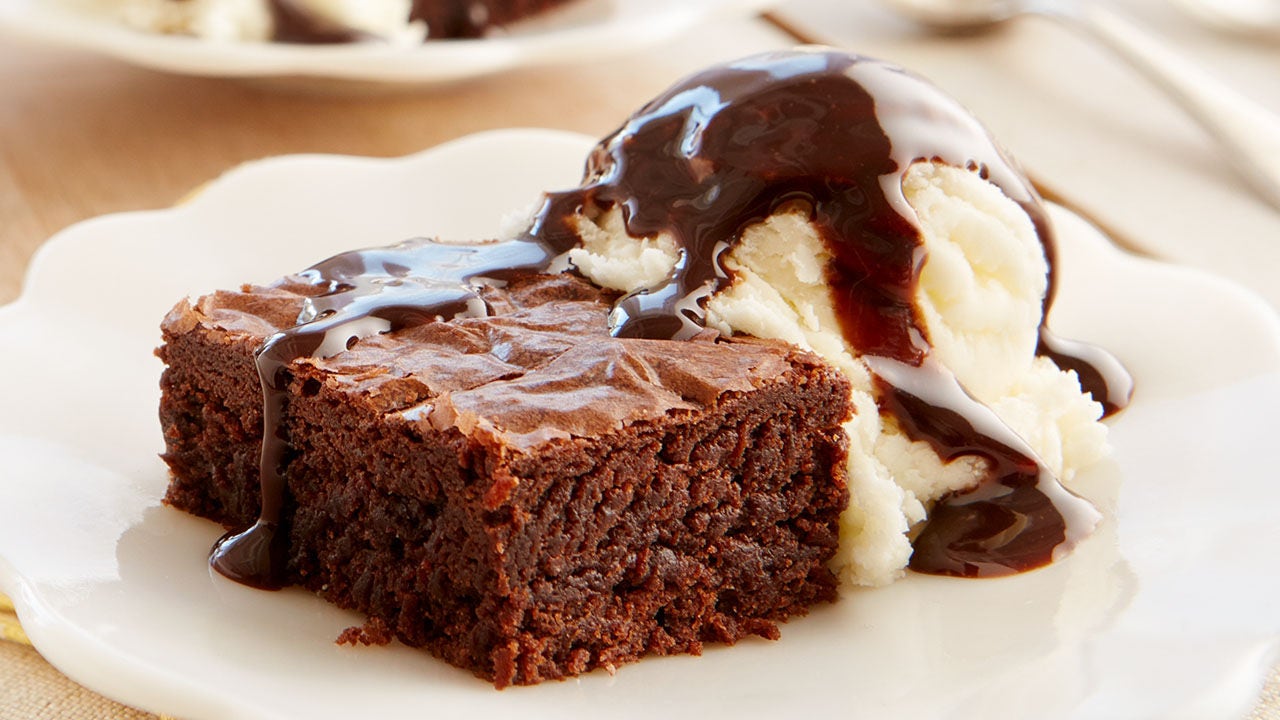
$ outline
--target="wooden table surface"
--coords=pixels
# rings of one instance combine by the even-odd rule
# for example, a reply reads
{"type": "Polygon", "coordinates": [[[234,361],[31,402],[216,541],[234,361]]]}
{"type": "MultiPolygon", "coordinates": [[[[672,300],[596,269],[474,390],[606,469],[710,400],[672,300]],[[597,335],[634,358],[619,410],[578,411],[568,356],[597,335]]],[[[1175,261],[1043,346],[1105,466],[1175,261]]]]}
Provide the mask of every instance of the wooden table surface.
{"type": "MultiPolygon", "coordinates": [[[[784,5],[773,18],[756,17],[724,22],[632,56],[570,67],[527,69],[428,91],[345,95],[287,92],[243,82],[161,74],[80,52],[0,40],[0,305],[17,298],[30,256],[49,236],[78,221],[110,212],[168,207],[208,180],[247,160],[290,153],[328,153],[399,157],[480,130],[515,126],[548,127],[601,135],[616,126],[629,112],[678,77],[710,63],[762,50],[793,45],[798,34],[846,44],[859,40],[858,31],[842,28],[844,5],[827,0],[795,0],[784,5]]],[[[113,703],[85,706],[84,691],[39,662],[31,649],[0,642],[0,717],[142,717],[113,703]],[[44,673],[48,682],[33,696],[32,677],[44,673]]],[[[926,48],[890,23],[897,41],[869,41],[872,50],[916,56],[963,89],[954,54],[926,48]]],[[[1032,168],[1051,166],[1051,177],[1073,176],[1063,159],[1024,140],[1026,128],[1010,127],[1015,153],[1035,156],[1032,168]]],[[[1124,210],[1109,216],[1106,199],[1092,184],[1067,182],[1066,190],[1105,218],[1124,228],[1138,224],[1124,210]]],[[[1258,706],[1254,718],[1278,718],[1275,677],[1270,698],[1258,706]]],[[[1248,203],[1243,211],[1256,225],[1268,228],[1269,216],[1248,203]]],[[[993,40],[990,53],[1030,39],[993,40]]],[[[1174,123],[1174,141],[1194,132],[1174,123]]],[[[1245,282],[1254,269],[1241,268],[1245,282]]],[[[982,98],[961,98],[981,106],[982,98]]]]}

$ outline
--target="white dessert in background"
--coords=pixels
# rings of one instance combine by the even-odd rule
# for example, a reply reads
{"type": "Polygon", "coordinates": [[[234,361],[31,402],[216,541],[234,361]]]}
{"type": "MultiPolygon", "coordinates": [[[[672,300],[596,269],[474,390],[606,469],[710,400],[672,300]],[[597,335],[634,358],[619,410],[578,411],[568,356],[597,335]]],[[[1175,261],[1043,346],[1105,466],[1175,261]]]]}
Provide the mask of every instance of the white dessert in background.
{"type": "MultiPolygon", "coordinates": [[[[273,39],[274,28],[270,3],[266,0],[97,0],[96,5],[104,11],[117,16],[132,27],[149,32],[189,35],[215,41],[268,41],[273,39]]],[[[423,22],[410,22],[411,0],[289,0],[293,7],[333,27],[376,36],[396,43],[415,44],[423,41],[427,31],[423,22]]]]}
{"type": "Polygon", "coordinates": [[[122,2],[101,3],[106,10],[117,15],[130,26],[140,30],[168,34],[185,34],[218,41],[265,40],[270,36],[272,26],[269,12],[264,0],[190,0],[186,2],[175,2],[171,0],[126,0],[122,2]]]}
{"type": "MultiPolygon", "coordinates": [[[[1024,209],[973,171],[922,161],[905,174],[903,191],[917,218],[927,259],[920,273],[916,303],[924,319],[933,358],[952,371],[962,386],[1021,436],[1063,482],[1105,454],[1107,429],[1100,421],[1103,407],[1082,391],[1076,376],[1035,353],[1048,270],[1041,241],[1024,209]]],[[[845,372],[853,384],[856,415],[846,428],[850,439],[850,505],[842,519],[842,538],[837,564],[844,577],[855,584],[882,585],[900,577],[911,555],[910,529],[924,519],[931,503],[949,492],[973,486],[985,476],[985,462],[972,454],[946,464],[927,443],[909,440],[890,418],[879,412],[870,371],[857,350],[848,346],[841,332],[824,272],[831,256],[803,210],[777,213],[748,229],[726,255],[723,264],[733,272],[733,282],[707,299],[706,324],[727,334],[738,333],[784,340],[814,351],[845,372]]],[[[678,257],[670,237],[631,239],[615,207],[594,222],[578,218],[583,247],[569,252],[574,266],[597,284],[626,292],[655,285],[670,274],[678,257]]]]}

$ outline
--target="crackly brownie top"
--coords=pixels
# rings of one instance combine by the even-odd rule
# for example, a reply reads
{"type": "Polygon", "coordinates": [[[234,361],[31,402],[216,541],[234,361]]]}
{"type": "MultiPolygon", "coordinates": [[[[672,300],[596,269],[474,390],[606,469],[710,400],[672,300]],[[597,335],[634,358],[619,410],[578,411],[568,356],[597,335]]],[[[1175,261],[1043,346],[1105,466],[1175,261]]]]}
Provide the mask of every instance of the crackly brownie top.
{"type": "MultiPolygon", "coordinates": [[[[382,413],[399,413],[411,421],[429,423],[437,429],[456,427],[465,434],[480,432],[500,438],[513,447],[526,449],[553,438],[597,436],[633,422],[713,405],[724,392],[747,391],[786,374],[794,365],[821,366],[815,357],[781,343],[744,338],[723,339],[710,332],[690,342],[611,337],[607,317],[615,297],[573,275],[523,275],[502,288],[486,287],[481,293],[492,315],[418,324],[393,332],[369,335],[330,357],[306,357],[294,362],[314,366],[326,382],[382,413]]],[[[271,287],[247,287],[239,292],[221,291],[178,306],[165,321],[166,332],[177,333],[202,325],[220,328],[254,345],[295,323],[305,298],[316,293],[314,285],[286,280],[271,287]]]]}

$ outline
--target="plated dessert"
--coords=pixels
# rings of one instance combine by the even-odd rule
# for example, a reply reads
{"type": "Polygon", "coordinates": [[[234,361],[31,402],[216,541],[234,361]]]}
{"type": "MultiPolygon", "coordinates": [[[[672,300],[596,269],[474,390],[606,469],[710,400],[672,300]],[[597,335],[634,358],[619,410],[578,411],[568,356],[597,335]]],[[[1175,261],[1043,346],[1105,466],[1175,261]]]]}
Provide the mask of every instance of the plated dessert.
{"type": "Polygon", "coordinates": [[[237,15],[210,11],[208,28],[200,28],[194,9],[205,5],[197,0],[131,0],[15,0],[0,3],[0,30],[39,43],[52,43],[100,54],[138,66],[180,75],[265,80],[273,87],[298,87],[330,93],[350,90],[428,88],[470,80],[518,68],[544,67],[572,62],[597,62],[656,46],[709,21],[722,22],[761,11],[771,0],[573,0],[499,27],[486,29],[480,37],[424,42],[430,30],[423,21],[405,22],[405,15],[383,13],[384,3],[344,3],[345,11],[369,21],[363,30],[337,32],[336,42],[270,42],[275,28],[262,0],[251,0],[251,10],[237,15]],[[172,5],[173,16],[160,10],[172,5]],[[362,42],[346,42],[357,35],[362,42]]]}
{"type": "Polygon", "coordinates": [[[932,86],[893,66],[820,48],[746,58],[688,78],[642,109],[592,152],[582,187],[547,194],[532,218],[505,240],[475,243],[422,240],[341,255],[272,284],[180,303],[165,321],[162,415],[172,472],[168,503],[233,527],[213,554],[216,569],[260,587],[298,583],[371,619],[347,638],[380,643],[396,636],[502,685],[533,683],[656,654],[699,651],[702,643],[777,633],[775,622],[835,596],[839,577],[861,585],[889,582],[906,568],[954,575],[997,575],[1039,567],[1069,551],[1097,519],[1091,507],[1061,484],[1105,449],[1104,410],[1124,405],[1126,378],[1105,355],[1058,340],[1044,326],[1052,295],[1052,232],[1030,184],[971,117],[932,86]]]}
{"type": "Polygon", "coordinates": [[[426,40],[482,37],[514,22],[537,15],[572,0],[92,0],[97,5],[135,27],[154,32],[189,35],[209,39],[325,44],[370,41],[417,43],[426,40]]]}

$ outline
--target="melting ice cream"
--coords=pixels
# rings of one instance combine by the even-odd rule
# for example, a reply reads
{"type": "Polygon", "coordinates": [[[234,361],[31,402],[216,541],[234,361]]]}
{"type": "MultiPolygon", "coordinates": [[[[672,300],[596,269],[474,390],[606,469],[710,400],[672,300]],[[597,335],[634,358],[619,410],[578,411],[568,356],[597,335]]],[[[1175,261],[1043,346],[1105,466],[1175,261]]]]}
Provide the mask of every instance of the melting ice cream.
{"type": "MultiPolygon", "coordinates": [[[[1123,407],[1130,391],[1126,374],[1109,356],[1054,337],[1044,323],[1053,298],[1053,230],[1033,186],[970,114],[932,85],[890,64],[814,47],[751,57],[690,76],[650,102],[593,150],[580,187],[547,194],[527,227],[495,249],[476,253],[476,268],[450,266],[445,282],[458,288],[424,300],[419,283],[367,282],[369,274],[430,275],[444,249],[428,242],[339,256],[303,274],[325,290],[325,313],[269,341],[259,359],[269,397],[271,368],[321,347],[320,330],[356,333],[357,321],[380,317],[387,328],[475,309],[466,287],[498,272],[493,258],[510,255],[521,268],[544,270],[566,264],[598,284],[624,292],[610,319],[616,335],[684,339],[709,329],[783,340],[817,352],[851,378],[857,415],[849,424],[851,504],[842,521],[840,563],[847,579],[864,585],[890,582],[908,566],[924,572],[970,576],[1002,575],[1044,565],[1070,550],[1097,523],[1094,509],[1062,484],[1106,451],[1105,410],[1123,407]]],[[[242,576],[270,528],[272,450],[268,441],[263,460],[264,516],[257,527],[222,544],[214,559],[228,575],[242,576]]]]}

